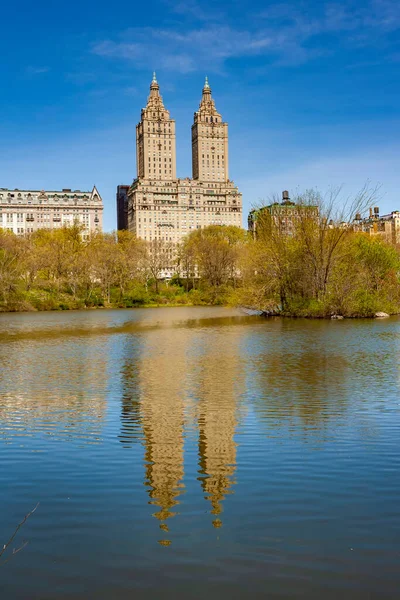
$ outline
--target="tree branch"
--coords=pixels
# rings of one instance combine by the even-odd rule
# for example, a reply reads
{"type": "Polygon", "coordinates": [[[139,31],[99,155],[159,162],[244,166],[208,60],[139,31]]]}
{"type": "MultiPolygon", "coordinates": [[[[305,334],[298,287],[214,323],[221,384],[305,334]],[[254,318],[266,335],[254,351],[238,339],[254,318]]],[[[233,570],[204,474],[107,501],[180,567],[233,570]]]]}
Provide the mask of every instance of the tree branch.
{"type": "MultiPolygon", "coordinates": [[[[17,525],[12,535],[8,541],[3,547],[0,551],[0,559],[12,543],[17,534],[19,530],[36,510],[39,505],[39,501],[36,506],[29,512],[25,516],[23,520],[17,525]]],[[[0,561],[0,565],[5,564],[14,556],[24,548],[25,548],[28,543],[26,540],[18,549],[13,549],[12,554],[8,559],[0,561]]]]}

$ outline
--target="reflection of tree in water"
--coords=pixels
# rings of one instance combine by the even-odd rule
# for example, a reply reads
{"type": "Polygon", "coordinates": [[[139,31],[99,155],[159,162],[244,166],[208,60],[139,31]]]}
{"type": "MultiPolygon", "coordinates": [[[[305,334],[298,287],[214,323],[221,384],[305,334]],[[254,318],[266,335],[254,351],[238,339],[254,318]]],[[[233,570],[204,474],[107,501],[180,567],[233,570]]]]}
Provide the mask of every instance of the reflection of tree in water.
{"type": "Polygon", "coordinates": [[[10,438],[14,435],[34,436],[40,433],[57,438],[79,441],[83,443],[95,443],[99,440],[106,406],[106,382],[104,377],[107,363],[107,356],[103,349],[91,344],[89,340],[69,340],[56,344],[35,340],[25,342],[24,346],[9,344],[3,346],[2,351],[7,353],[7,360],[2,361],[0,381],[0,435],[10,438]],[[12,430],[6,425],[12,421],[12,430]]]}
{"type": "Polygon", "coordinates": [[[322,426],[324,421],[342,412],[346,405],[348,379],[351,374],[351,365],[344,356],[326,352],[321,348],[317,350],[301,350],[285,353],[270,351],[266,354],[259,356],[253,367],[253,374],[254,380],[252,384],[256,389],[254,396],[255,408],[261,420],[271,426],[276,426],[294,418],[299,418],[305,429],[322,426]]]}
{"type": "Polygon", "coordinates": [[[34,397],[26,395],[9,395],[0,397],[0,436],[9,439],[16,435],[21,436],[31,437],[41,433],[51,436],[55,439],[72,440],[77,440],[83,443],[98,443],[100,439],[105,407],[105,400],[91,397],[83,393],[75,395],[53,395],[34,397]]]}

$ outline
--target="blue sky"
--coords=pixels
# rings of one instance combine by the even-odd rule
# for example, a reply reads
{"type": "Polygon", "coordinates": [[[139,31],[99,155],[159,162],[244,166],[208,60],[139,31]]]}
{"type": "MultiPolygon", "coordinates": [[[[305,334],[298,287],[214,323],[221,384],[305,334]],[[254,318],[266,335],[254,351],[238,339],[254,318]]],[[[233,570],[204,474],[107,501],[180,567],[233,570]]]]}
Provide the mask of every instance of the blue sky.
{"type": "Polygon", "coordinates": [[[90,189],[95,182],[105,202],[105,230],[115,228],[115,188],[120,183],[130,183],[135,176],[135,127],[147,98],[152,72],[155,68],[165,104],[177,122],[177,175],[191,176],[190,127],[200,99],[204,77],[207,73],[218,109],[230,125],[230,174],[243,193],[245,218],[251,206],[286,188],[292,193],[314,186],[322,191],[344,183],[344,195],[355,192],[368,180],[381,184],[379,203],[382,212],[400,208],[400,101],[400,4],[398,0],[290,1],[284,3],[236,0],[230,2],[154,0],[151,4],[120,0],[23,1],[2,3],[0,18],[3,26],[0,41],[0,136],[0,187],[90,189]]]}

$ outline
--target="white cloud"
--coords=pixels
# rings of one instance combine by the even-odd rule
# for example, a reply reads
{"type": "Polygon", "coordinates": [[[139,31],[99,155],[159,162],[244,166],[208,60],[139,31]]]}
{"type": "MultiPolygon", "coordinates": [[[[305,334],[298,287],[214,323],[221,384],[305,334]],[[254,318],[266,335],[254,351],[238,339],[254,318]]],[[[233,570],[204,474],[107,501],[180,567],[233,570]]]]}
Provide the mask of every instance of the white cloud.
{"type": "Polygon", "coordinates": [[[209,5],[205,8],[201,3],[195,0],[165,0],[173,13],[193,18],[197,21],[221,21],[224,17],[222,11],[215,5],[209,5]]]}
{"type": "MultiPolygon", "coordinates": [[[[340,34],[340,43],[351,49],[362,46],[375,46],[379,41],[389,44],[386,34],[400,27],[400,4],[392,0],[370,0],[361,7],[353,1],[338,3],[322,3],[317,14],[297,5],[281,4],[273,5],[259,15],[246,14],[246,26],[229,26],[229,17],[219,19],[219,24],[211,19],[207,21],[199,16],[197,22],[204,22],[198,28],[182,27],[176,24],[170,28],[132,28],[124,31],[119,39],[99,41],[93,45],[92,52],[99,56],[130,61],[140,68],[151,69],[156,67],[184,73],[200,70],[222,72],[227,60],[247,56],[267,56],[273,64],[301,64],[327,52],[326,45],[320,38],[332,34],[340,34]]],[[[187,4],[177,3],[174,9],[178,13],[202,14],[203,9],[194,1],[187,4]]]]}
{"type": "Polygon", "coordinates": [[[269,50],[273,52],[285,41],[281,35],[275,37],[262,31],[253,33],[249,31],[234,29],[228,26],[209,25],[199,29],[194,29],[182,33],[174,30],[145,28],[141,29],[131,29],[125,32],[123,41],[104,40],[94,45],[92,49],[93,53],[104,57],[124,59],[136,63],[139,67],[152,68],[156,67],[183,73],[187,73],[205,68],[209,71],[220,72],[223,68],[225,61],[231,58],[247,55],[257,55],[269,50]],[[136,41],[130,42],[133,37],[136,41]]]}

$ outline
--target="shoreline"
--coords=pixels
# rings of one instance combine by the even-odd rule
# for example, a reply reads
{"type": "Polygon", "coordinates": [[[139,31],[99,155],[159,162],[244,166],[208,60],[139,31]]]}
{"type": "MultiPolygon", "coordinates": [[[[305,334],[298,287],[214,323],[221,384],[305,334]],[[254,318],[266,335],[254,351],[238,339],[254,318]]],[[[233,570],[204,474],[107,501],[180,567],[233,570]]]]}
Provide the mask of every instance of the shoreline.
{"type": "Polygon", "coordinates": [[[197,307],[210,308],[236,308],[248,316],[258,316],[267,319],[273,318],[292,319],[323,320],[366,320],[364,319],[382,320],[398,316],[400,313],[395,313],[391,314],[380,312],[369,315],[343,315],[335,314],[327,316],[319,315],[306,315],[298,314],[278,313],[242,306],[234,306],[230,304],[223,303],[219,304],[208,304],[204,303],[198,304],[168,303],[149,303],[147,304],[139,304],[135,306],[124,306],[118,305],[66,308],[62,307],[58,308],[42,309],[31,308],[15,310],[5,310],[0,307],[0,315],[4,314],[41,313],[76,312],[103,310],[130,310],[160,308],[193,308],[197,307]]]}

